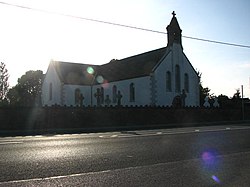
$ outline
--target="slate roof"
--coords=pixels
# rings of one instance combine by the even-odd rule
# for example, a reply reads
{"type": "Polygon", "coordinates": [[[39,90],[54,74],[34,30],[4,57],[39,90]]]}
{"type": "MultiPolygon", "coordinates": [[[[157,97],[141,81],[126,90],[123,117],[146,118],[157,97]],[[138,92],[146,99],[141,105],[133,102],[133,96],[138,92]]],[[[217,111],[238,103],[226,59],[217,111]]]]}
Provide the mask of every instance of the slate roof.
{"type": "Polygon", "coordinates": [[[106,64],[101,65],[83,64],[72,63],[66,62],[54,61],[53,64],[60,79],[62,83],[66,84],[79,85],[87,85],[98,84],[95,78],[101,76],[108,82],[110,82],[128,79],[150,75],[153,69],[159,62],[166,52],[167,48],[165,47],[151,51],[119,60],[114,60],[106,64]],[[92,67],[96,72],[92,75],[87,72],[87,67],[92,67]]]}
{"type": "Polygon", "coordinates": [[[93,76],[87,72],[87,68],[90,67],[94,68],[92,69],[97,69],[98,66],[94,65],[86,64],[81,64],[68,62],[54,61],[52,63],[53,67],[54,66],[57,73],[61,82],[65,84],[80,85],[89,85],[93,84],[93,76]]]}

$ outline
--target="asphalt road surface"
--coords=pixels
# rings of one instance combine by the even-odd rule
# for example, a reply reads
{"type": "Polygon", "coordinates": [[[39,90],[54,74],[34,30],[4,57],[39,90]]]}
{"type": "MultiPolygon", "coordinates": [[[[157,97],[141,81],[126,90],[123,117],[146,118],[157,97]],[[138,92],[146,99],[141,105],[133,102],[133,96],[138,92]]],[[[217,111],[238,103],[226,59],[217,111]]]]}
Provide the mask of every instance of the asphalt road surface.
{"type": "Polygon", "coordinates": [[[0,186],[250,186],[250,128],[247,126],[236,125],[198,128],[190,128],[163,130],[165,129],[138,131],[131,131],[100,133],[61,135],[10,137],[0,138],[0,186]]]}

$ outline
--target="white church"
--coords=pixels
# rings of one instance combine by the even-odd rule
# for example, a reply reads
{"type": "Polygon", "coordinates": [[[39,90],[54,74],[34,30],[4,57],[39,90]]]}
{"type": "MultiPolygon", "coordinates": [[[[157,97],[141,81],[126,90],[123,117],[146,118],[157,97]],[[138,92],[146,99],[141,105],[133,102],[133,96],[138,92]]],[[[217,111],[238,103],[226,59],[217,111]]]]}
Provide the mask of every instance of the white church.
{"type": "Polygon", "coordinates": [[[167,47],[165,47],[140,54],[123,59],[117,60],[113,60],[106,64],[101,65],[81,64],[57,61],[51,61],[44,79],[42,87],[42,106],[49,106],[55,105],[66,106],[77,106],[81,107],[90,106],[169,106],[200,106],[199,95],[199,78],[197,73],[183,51],[181,30],[174,13],[171,21],[167,28],[167,34],[168,40],[167,47]]]}

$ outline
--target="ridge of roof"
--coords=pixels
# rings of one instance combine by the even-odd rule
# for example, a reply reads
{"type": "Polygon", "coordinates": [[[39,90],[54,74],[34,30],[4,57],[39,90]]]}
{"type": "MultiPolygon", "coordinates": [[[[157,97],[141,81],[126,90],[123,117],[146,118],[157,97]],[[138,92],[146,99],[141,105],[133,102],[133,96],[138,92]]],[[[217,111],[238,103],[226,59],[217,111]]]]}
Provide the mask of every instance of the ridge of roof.
{"type": "Polygon", "coordinates": [[[104,78],[105,79],[109,82],[111,82],[121,80],[134,78],[149,75],[154,67],[162,57],[165,53],[166,49],[166,47],[162,47],[164,48],[161,48],[150,51],[118,60],[115,60],[108,63],[100,66],[100,72],[104,78]]]}
{"type": "MultiPolygon", "coordinates": [[[[105,64],[107,64],[118,61],[128,60],[127,59],[139,57],[144,55],[148,55],[159,51],[162,50],[166,49],[168,47],[163,47],[161,48],[156,49],[149,51],[145,52],[135,55],[134,55],[121,59],[114,60],[108,63],[105,64]]],[[[105,65],[104,63],[103,65],[105,65]]]]}
{"type": "Polygon", "coordinates": [[[73,65],[77,65],[82,66],[80,65],[89,66],[101,66],[99,65],[90,64],[80,63],[73,62],[59,61],[52,61],[55,63],[69,64],[73,65]]]}

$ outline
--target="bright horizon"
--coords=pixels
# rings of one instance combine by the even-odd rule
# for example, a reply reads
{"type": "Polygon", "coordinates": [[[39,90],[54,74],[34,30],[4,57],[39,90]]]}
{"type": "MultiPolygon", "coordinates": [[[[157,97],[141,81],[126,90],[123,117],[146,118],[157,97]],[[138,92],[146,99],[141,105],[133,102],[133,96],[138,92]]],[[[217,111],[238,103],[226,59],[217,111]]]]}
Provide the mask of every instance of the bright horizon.
{"type": "MultiPolygon", "coordinates": [[[[10,86],[16,85],[17,79],[30,70],[41,70],[46,73],[50,60],[56,60],[79,63],[92,64],[102,64],[107,63],[112,59],[120,59],[167,46],[167,35],[122,27],[100,23],[32,10],[0,4],[0,21],[1,25],[0,36],[0,61],[5,63],[10,75],[10,86]]],[[[2,2],[71,15],[138,27],[164,32],[172,17],[171,13],[175,10],[177,19],[182,30],[182,35],[192,37],[245,45],[250,46],[250,2],[246,0],[234,1],[204,1],[199,4],[193,0],[188,4],[183,1],[167,1],[135,0],[117,1],[113,0],[101,1],[96,0],[86,1],[77,0],[51,1],[10,0],[2,2]]],[[[250,97],[250,48],[234,47],[188,39],[183,37],[182,41],[184,52],[192,64],[194,68],[202,73],[202,83],[204,87],[209,87],[216,96],[222,94],[232,97],[236,90],[244,86],[244,97],[250,97]]]]}

